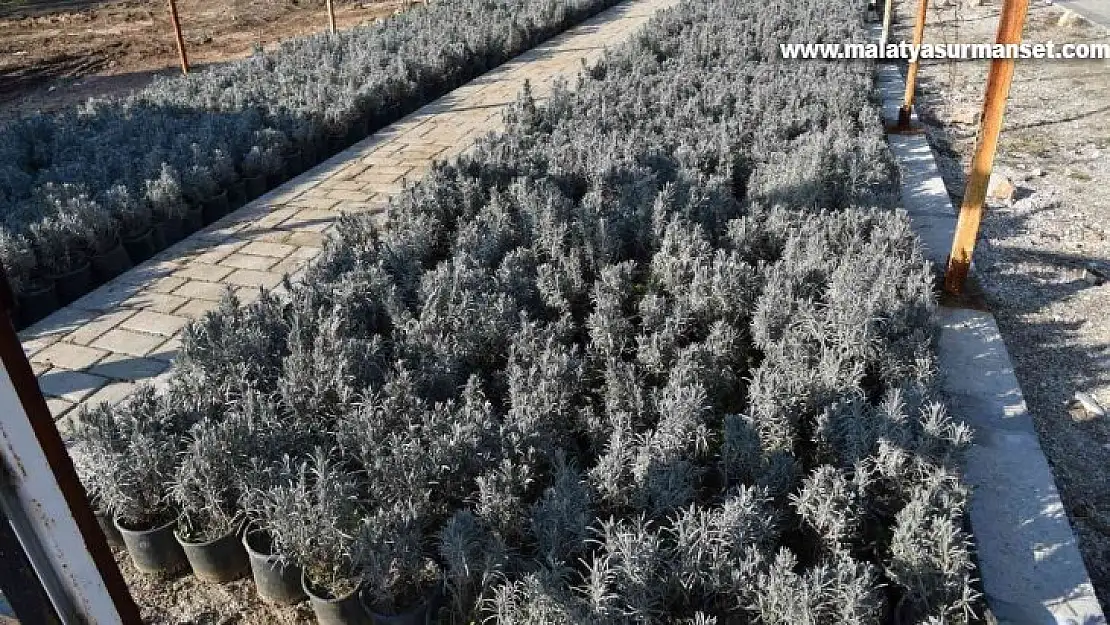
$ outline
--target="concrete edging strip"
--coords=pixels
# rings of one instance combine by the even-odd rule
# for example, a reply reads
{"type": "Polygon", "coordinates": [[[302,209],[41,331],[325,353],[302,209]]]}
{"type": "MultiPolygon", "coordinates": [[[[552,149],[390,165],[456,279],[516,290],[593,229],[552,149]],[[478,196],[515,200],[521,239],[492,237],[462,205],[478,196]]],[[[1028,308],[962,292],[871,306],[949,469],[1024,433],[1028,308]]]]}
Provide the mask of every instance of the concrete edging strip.
{"type": "MultiPolygon", "coordinates": [[[[972,489],[970,512],[986,603],[999,623],[1091,625],[1107,624],[1088,573],[1014,371],[1014,366],[992,313],[941,306],[937,365],[943,373],[942,387],[951,413],[974,428],[974,441],[967,454],[964,477],[972,489]]],[[[944,267],[957,219],[925,134],[889,135],[887,139],[901,172],[901,202],[924,245],[927,258],[938,267],[944,267]]],[[[896,122],[905,84],[896,64],[878,64],[876,85],[886,123],[896,122]]]]}

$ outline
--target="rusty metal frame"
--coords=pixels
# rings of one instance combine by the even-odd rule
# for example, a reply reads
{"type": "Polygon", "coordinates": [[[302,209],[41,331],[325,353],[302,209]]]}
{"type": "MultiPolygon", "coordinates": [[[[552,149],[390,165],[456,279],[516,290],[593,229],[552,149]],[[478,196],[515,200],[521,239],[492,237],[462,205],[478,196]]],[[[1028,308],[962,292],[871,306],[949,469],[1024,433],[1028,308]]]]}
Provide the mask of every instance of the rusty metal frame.
{"type": "Polygon", "coordinates": [[[0,268],[0,413],[0,462],[4,467],[0,493],[5,513],[52,604],[62,622],[95,625],[139,625],[141,618],[101,530],[25,354],[10,318],[13,299],[6,277],[0,268]]]}

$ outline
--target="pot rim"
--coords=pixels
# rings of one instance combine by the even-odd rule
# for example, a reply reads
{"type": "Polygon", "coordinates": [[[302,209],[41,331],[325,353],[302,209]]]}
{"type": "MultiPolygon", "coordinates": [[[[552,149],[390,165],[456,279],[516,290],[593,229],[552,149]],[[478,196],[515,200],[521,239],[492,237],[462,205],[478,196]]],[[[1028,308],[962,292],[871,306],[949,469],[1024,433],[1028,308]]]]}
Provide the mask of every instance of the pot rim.
{"type": "Polygon", "coordinates": [[[343,595],[334,597],[330,599],[322,597],[313,591],[307,571],[302,568],[300,577],[302,589],[308,597],[314,601],[330,604],[336,604],[344,602],[354,598],[361,604],[361,594],[364,585],[361,579],[354,589],[343,595]]]}
{"type": "Polygon", "coordinates": [[[176,525],[179,521],[182,515],[175,515],[171,520],[164,524],[153,528],[139,530],[137,529],[130,529],[122,525],[118,516],[113,515],[112,519],[115,526],[121,533],[136,534],[152,533],[164,530],[168,527],[176,525]]]}
{"type": "Polygon", "coordinates": [[[120,249],[123,248],[122,236],[117,234],[114,245],[110,247],[108,251],[100,253],[94,253],[90,255],[90,260],[97,258],[103,258],[115,253],[120,249]]]}
{"type": "Polygon", "coordinates": [[[17,297],[23,297],[28,298],[42,295],[55,290],[56,286],[55,280],[50,276],[37,276],[36,279],[46,282],[37,288],[26,291],[16,291],[15,293],[17,297]]]}
{"type": "Polygon", "coordinates": [[[194,542],[186,540],[182,537],[179,529],[175,528],[174,532],[174,536],[182,546],[197,548],[200,548],[212,546],[222,541],[225,541],[229,538],[234,538],[238,532],[234,527],[224,534],[214,539],[200,542],[194,542]]]}
{"type": "Polygon", "coordinates": [[[61,278],[65,278],[91,269],[91,258],[86,258],[83,263],[76,268],[66,272],[55,274],[47,276],[56,282],[61,278]]]}
{"type": "Polygon", "coordinates": [[[151,235],[153,230],[153,223],[141,233],[130,236],[125,236],[122,232],[120,236],[121,244],[124,242],[130,241],[134,242],[147,237],[151,235]]]}

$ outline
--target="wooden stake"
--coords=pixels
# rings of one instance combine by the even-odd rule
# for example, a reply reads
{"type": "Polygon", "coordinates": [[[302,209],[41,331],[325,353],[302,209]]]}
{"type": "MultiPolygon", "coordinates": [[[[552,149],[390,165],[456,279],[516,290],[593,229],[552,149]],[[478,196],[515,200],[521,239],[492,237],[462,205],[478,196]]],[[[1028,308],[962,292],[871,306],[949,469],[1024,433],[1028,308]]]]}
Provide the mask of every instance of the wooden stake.
{"type": "Polygon", "coordinates": [[[329,23],[329,27],[330,33],[335,34],[337,30],[336,22],[332,0],[326,0],[326,7],[328,15],[329,23]]]}
{"type": "MultiPolygon", "coordinates": [[[[908,69],[903,104],[899,110],[898,121],[898,127],[904,129],[909,127],[916,88],[917,77],[920,59],[910,62],[908,69]]],[[[922,42],[928,4],[928,0],[919,0],[918,10],[916,16],[913,34],[913,45],[918,51],[922,42]]]]}
{"type": "Polygon", "coordinates": [[[880,39],[880,45],[884,50],[889,40],[890,32],[892,23],[893,5],[893,0],[885,0],[884,7],[881,36],[880,39]]]}
{"type": "Polygon", "coordinates": [[[189,72],[189,66],[184,41],[180,24],[175,0],[168,0],[171,21],[175,34],[176,42],[179,54],[180,64],[183,74],[187,75],[189,72]]]}
{"type": "MultiPolygon", "coordinates": [[[[945,276],[945,290],[952,294],[960,294],[970,268],[974,249],[982,217],[988,187],[1014,71],[1014,59],[993,59],[988,75],[980,129],[962,202],[945,276]]],[[[998,44],[1019,44],[1028,9],[1029,0],[1005,0],[1001,15],[996,39],[998,44]]]]}

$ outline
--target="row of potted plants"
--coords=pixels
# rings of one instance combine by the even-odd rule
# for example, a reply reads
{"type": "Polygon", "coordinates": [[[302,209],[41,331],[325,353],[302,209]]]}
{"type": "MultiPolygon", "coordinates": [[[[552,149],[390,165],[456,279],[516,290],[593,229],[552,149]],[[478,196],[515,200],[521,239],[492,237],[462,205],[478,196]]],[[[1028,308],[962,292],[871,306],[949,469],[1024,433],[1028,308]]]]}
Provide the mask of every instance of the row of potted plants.
{"type": "Polygon", "coordinates": [[[969,430],[949,417],[935,395],[932,277],[905,217],[891,210],[892,171],[870,95],[869,67],[842,63],[788,64],[773,57],[777,40],[850,40],[861,35],[853,8],[807,0],[754,5],[711,0],[686,3],[657,15],[637,38],[582,73],[575,90],[556,89],[541,108],[525,92],[506,118],[508,130],[432,173],[394,200],[387,230],[361,216],[346,216],[302,281],[241,307],[232,297],[186,330],[167,390],[79,413],[72,452],[83,480],[103,511],[128,529],[174,528],[184,542],[221,539],[245,526],[264,533],[293,593],[297,573],[320,622],[418,622],[597,623],[690,622],[842,623],[969,622],[975,605],[970,539],[964,528],[967,495],[957,469],[969,430]]]}
{"type": "Polygon", "coordinates": [[[92,99],[74,111],[9,120],[0,129],[0,259],[22,304],[22,321],[28,323],[82,295],[126,263],[120,245],[134,264],[198,223],[197,210],[209,221],[362,138],[452,88],[609,5],[615,0],[499,0],[492,2],[469,0],[462,5],[424,4],[372,26],[285,42],[278,50],[185,77],[163,79],[125,99],[92,99]]]}

